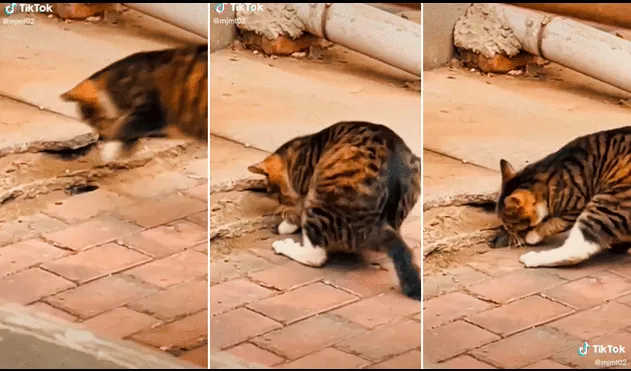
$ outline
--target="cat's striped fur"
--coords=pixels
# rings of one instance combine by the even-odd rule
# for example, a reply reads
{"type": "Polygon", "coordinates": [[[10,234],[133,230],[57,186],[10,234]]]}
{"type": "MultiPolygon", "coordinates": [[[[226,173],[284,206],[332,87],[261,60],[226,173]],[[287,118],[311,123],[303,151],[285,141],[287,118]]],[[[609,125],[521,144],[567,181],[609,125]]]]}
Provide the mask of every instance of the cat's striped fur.
{"type": "Polygon", "coordinates": [[[114,62],[93,74],[70,90],[61,95],[62,100],[78,103],[81,119],[95,129],[102,139],[114,145],[110,147],[111,154],[103,153],[104,159],[111,160],[118,156],[120,151],[130,151],[138,139],[151,135],[164,135],[170,137],[184,137],[207,141],[208,137],[208,45],[189,45],[187,46],[155,51],[139,52],[114,62]]]}
{"type": "MultiPolygon", "coordinates": [[[[570,230],[569,237],[561,247],[548,251],[527,253],[521,257],[521,262],[530,267],[571,265],[581,262],[605,249],[611,249],[616,252],[626,252],[631,245],[631,170],[631,126],[595,133],[577,138],[557,151],[517,172],[507,161],[501,160],[502,187],[497,206],[497,212],[508,234],[515,243],[537,244],[556,234],[570,230]]],[[[495,241],[507,240],[500,235],[495,241]]]]}
{"type": "Polygon", "coordinates": [[[301,263],[312,266],[321,266],[326,264],[328,252],[359,252],[365,248],[385,248],[392,259],[403,291],[409,297],[421,300],[421,281],[419,275],[419,264],[414,261],[412,252],[399,234],[400,227],[419,198],[421,190],[421,163],[397,134],[385,126],[366,122],[339,122],[314,134],[296,138],[285,143],[263,161],[248,168],[253,173],[267,176],[268,192],[275,195],[284,208],[284,219],[278,229],[280,234],[290,234],[302,228],[302,245],[290,239],[275,242],[273,246],[275,251],[301,263]]]}

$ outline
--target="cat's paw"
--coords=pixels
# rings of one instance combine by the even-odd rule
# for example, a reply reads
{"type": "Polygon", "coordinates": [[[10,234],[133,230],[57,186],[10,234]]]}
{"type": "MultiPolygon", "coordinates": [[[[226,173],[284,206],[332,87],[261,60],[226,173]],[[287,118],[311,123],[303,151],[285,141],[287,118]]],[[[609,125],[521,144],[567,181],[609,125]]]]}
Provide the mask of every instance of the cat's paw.
{"type": "Polygon", "coordinates": [[[520,256],[520,262],[526,266],[524,267],[531,268],[537,267],[542,264],[541,253],[533,251],[531,251],[520,256]]]}
{"type": "Polygon", "coordinates": [[[286,220],[283,220],[279,225],[277,230],[280,235],[287,235],[295,233],[299,228],[299,226],[295,225],[290,222],[286,220]]]}
{"type": "Polygon", "coordinates": [[[290,239],[286,239],[284,240],[279,240],[272,243],[272,247],[273,249],[276,254],[285,255],[287,254],[287,251],[295,247],[296,243],[294,240],[290,239]]]}
{"type": "Polygon", "coordinates": [[[119,141],[113,141],[109,142],[105,142],[101,148],[100,153],[101,158],[104,163],[109,163],[119,158],[123,151],[123,143],[119,141]]]}
{"type": "Polygon", "coordinates": [[[529,245],[535,245],[543,241],[543,237],[537,232],[535,230],[531,230],[526,234],[525,238],[525,242],[529,245]]]}

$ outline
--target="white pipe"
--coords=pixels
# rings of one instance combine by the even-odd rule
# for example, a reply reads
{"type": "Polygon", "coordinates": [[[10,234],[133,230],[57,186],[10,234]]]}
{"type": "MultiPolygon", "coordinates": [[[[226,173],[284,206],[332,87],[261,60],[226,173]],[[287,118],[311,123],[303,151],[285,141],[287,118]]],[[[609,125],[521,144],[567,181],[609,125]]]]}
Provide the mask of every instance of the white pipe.
{"type": "Polygon", "coordinates": [[[496,4],[498,10],[503,12],[516,37],[520,42],[524,50],[571,69],[631,93],[631,42],[572,20],[556,16],[546,15],[509,5],[496,4]]]}
{"type": "Polygon", "coordinates": [[[210,12],[208,3],[123,3],[128,7],[188,31],[205,38],[208,39],[208,28],[210,12]]]}
{"type": "Polygon", "coordinates": [[[365,4],[331,3],[293,3],[299,17],[308,32],[355,51],[371,57],[420,77],[422,73],[422,26],[398,16],[380,10],[365,4]]]}

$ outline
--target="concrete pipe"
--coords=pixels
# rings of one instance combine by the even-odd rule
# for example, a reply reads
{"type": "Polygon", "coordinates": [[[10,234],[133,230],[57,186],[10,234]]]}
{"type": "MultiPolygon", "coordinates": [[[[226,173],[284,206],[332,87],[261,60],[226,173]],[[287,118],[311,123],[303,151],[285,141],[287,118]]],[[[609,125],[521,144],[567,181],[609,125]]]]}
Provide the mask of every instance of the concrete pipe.
{"type": "Polygon", "coordinates": [[[210,12],[208,3],[123,3],[128,7],[188,31],[205,38],[208,39],[208,32],[210,12]]]}
{"type": "Polygon", "coordinates": [[[420,77],[422,73],[422,26],[398,16],[384,12],[368,5],[362,4],[332,3],[294,3],[297,14],[308,32],[408,72],[420,77]]]}
{"type": "Polygon", "coordinates": [[[631,28],[631,4],[627,3],[511,3],[511,5],[515,5],[520,7],[552,13],[607,25],[629,28],[631,28]]]}
{"type": "Polygon", "coordinates": [[[556,16],[543,14],[509,5],[496,4],[498,10],[503,12],[516,37],[522,45],[522,49],[551,61],[631,93],[631,70],[628,65],[631,60],[631,42],[572,20],[556,16]]]}

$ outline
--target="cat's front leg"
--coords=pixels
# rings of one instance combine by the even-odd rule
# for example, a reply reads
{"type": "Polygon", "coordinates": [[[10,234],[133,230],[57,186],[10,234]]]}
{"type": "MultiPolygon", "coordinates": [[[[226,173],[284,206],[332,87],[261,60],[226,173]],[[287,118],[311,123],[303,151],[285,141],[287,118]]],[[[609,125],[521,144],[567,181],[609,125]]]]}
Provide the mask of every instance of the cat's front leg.
{"type": "Polygon", "coordinates": [[[554,249],[539,252],[533,251],[523,254],[520,258],[520,262],[529,268],[542,267],[551,267],[575,265],[586,260],[602,250],[601,246],[597,243],[588,240],[581,228],[575,225],[570,232],[569,236],[562,246],[554,249]]]}
{"type": "Polygon", "coordinates": [[[278,233],[281,235],[287,235],[295,233],[300,227],[299,226],[292,223],[286,219],[279,224],[278,229],[278,233]]]}
{"type": "MultiPolygon", "coordinates": [[[[606,197],[601,204],[599,196],[595,196],[572,226],[568,237],[560,247],[545,251],[538,252],[532,251],[521,256],[520,261],[527,267],[553,267],[574,265],[584,261],[603,250],[603,246],[609,246],[614,238],[621,235],[630,233],[622,224],[611,223],[611,219],[617,222],[624,217],[627,225],[631,210],[619,206],[617,210],[610,197],[606,197]],[[605,233],[601,230],[601,225],[624,227],[612,229],[605,233]]],[[[566,218],[565,223],[571,223],[571,219],[566,218]]]]}
{"type": "Polygon", "coordinates": [[[553,217],[536,226],[526,234],[525,238],[525,242],[529,245],[534,245],[538,244],[542,242],[548,238],[559,233],[566,231],[572,227],[573,222],[564,219],[560,217],[553,217]]]}
{"type": "Polygon", "coordinates": [[[276,212],[282,216],[282,222],[278,225],[277,229],[278,235],[287,235],[292,234],[296,232],[300,229],[301,212],[300,205],[294,206],[281,205],[276,212]]]}
{"type": "Polygon", "coordinates": [[[326,249],[318,246],[314,246],[308,237],[304,229],[302,235],[303,239],[302,244],[291,239],[280,240],[273,243],[272,246],[276,254],[283,255],[297,262],[307,266],[316,267],[320,267],[324,265],[328,259],[328,255],[326,249]]]}

